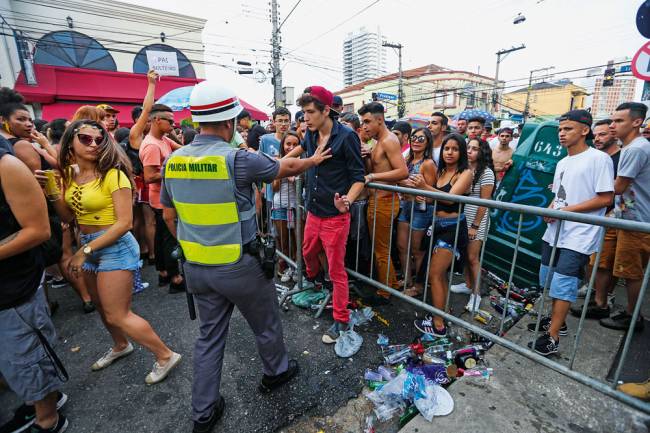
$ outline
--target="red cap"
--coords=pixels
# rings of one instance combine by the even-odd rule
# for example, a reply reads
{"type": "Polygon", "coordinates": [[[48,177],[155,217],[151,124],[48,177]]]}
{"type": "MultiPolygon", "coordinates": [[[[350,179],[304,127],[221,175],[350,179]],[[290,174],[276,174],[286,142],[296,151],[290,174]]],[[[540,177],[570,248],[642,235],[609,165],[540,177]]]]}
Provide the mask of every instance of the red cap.
{"type": "Polygon", "coordinates": [[[311,86],[309,94],[323,104],[330,107],[330,117],[334,118],[338,117],[340,113],[332,108],[333,100],[334,96],[333,96],[332,92],[321,86],[311,86]]]}
{"type": "Polygon", "coordinates": [[[327,106],[332,106],[333,100],[333,96],[332,92],[321,86],[311,86],[309,94],[322,103],[327,106]]]}

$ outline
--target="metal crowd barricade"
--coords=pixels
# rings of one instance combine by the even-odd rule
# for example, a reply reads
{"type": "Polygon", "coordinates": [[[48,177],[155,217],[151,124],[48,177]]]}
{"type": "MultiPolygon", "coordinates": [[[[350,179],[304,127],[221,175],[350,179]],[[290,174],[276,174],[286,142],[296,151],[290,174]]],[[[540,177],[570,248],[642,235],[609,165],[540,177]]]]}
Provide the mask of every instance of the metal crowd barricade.
{"type": "MultiPolygon", "coordinates": [[[[627,334],[612,385],[574,370],[574,363],[584,326],[586,311],[594,283],[605,235],[605,229],[601,233],[600,245],[588,284],[588,290],[575,337],[568,366],[538,354],[528,347],[518,345],[503,337],[503,324],[510,305],[510,293],[519,249],[524,215],[528,214],[543,217],[549,217],[560,221],[555,233],[551,254],[551,264],[556,256],[559,235],[563,221],[572,221],[637,232],[650,233],[650,224],[530,206],[420,190],[374,183],[369,183],[367,187],[375,197],[373,208],[368,207],[367,212],[373,214],[373,224],[367,228],[371,237],[371,262],[374,263],[377,203],[376,196],[378,189],[402,195],[423,196],[434,201],[431,228],[435,227],[438,200],[463,204],[470,204],[491,209],[500,209],[520,213],[505,298],[506,304],[502,314],[499,334],[495,334],[453,315],[448,313],[450,293],[448,289],[444,312],[426,303],[429,280],[429,267],[433,249],[433,232],[428,247],[428,254],[422,265],[426,267],[423,300],[415,299],[373,279],[373,268],[371,264],[368,276],[359,272],[360,224],[350,230],[357,230],[355,269],[346,268],[349,275],[361,282],[386,292],[422,310],[440,316],[445,320],[486,338],[503,347],[643,412],[650,413],[650,403],[646,403],[620,392],[615,389],[628,353],[641,306],[648,287],[650,276],[650,263],[647,264],[639,296],[627,334]]],[[[279,302],[282,307],[290,296],[305,290],[303,283],[302,237],[303,216],[306,212],[302,200],[302,180],[299,176],[295,181],[296,193],[296,209],[295,226],[296,260],[278,251],[278,256],[297,271],[298,283],[292,289],[278,284],[279,302]]],[[[551,278],[550,272],[543,285],[543,289],[536,308],[538,312],[533,341],[537,338],[544,309],[545,300],[548,295],[551,278]]],[[[409,226],[406,270],[410,265],[413,211],[409,226]]],[[[456,223],[454,250],[457,246],[461,218],[459,213],[456,223]]],[[[316,317],[320,315],[329,300],[329,296],[320,304],[316,317]]],[[[481,270],[486,242],[483,242],[479,262],[481,270]]],[[[448,275],[448,284],[452,281],[454,267],[453,260],[448,275]]],[[[393,241],[391,224],[391,233],[389,239],[389,259],[393,241]]],[[[481,278],[479,273],[475,281],[478,288],[481,278]]],[[[415,204],[414,200],[411,204],[412,211],[415,204]]]]}

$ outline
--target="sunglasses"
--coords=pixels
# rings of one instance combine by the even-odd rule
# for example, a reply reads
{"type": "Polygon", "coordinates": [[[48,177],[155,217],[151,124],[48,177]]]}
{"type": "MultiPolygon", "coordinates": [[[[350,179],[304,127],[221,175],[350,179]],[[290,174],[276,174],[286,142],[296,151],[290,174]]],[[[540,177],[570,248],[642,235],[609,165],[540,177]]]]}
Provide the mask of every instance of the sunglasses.
{"type": "Polygon", "coordinates": [[[414,142],[423,143],[426,141],[426,137],[424,136],[417,136],[413,135],[412,137],[411,135],[411,141],[414,142]]]}
{"type": "Polygon", "coordinates": [[[104,138],[105,137],[101,136],[96,137],[91,135],[81,133],[77,133],[77,137],[80,143],[85,146],[90,146],[94,142],[97,146],[101,146],[104,139],[104,138]]]}

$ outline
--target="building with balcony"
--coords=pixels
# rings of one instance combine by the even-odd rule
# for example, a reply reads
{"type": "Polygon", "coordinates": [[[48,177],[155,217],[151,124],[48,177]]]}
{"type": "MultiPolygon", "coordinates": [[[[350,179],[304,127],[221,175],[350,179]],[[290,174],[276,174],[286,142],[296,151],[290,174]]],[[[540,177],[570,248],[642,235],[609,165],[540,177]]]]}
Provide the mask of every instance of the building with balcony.
{"type": "MultiPolygon", "coordinates": [[[[466,109],[473,108],[489,110],[492,93],[494,89],[494,78],[489,77],[466,71],[452,70],[433,64],[403,71],[403,84],[405,107],[405,113],[410,114],[423,112],[428,113],[439,111],[451,116],[466,109]]],[[[373,100],[373,94],[378,101],[384,104],[386,111],[386,118],[397,118],[397,102],[399,74],[393,73],[358,83],[347,87],[335,93],[343,98],[344,106],[344,111],[356,112],[363,104],[373,100]]]]}
{"type": "Polygon", "coordinates": [[[376,34],[371,32],[362,27],[359,31],[348,34],[344,40],[343,45],[343,72],[345,85],[352,85],[363,81],[381,76],[387,74],[386,59],[386,48],[381,45],[385,41],[378,27],[376,34]]]}

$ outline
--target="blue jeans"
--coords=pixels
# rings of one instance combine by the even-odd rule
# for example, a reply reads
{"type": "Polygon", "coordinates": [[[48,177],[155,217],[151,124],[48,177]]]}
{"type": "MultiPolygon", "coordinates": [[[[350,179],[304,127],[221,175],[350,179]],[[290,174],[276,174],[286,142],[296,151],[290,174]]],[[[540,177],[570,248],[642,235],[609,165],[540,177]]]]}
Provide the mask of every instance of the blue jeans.
{"type": "MultiPolygon", "coordinates": [[[[98,272],[105,272],[121,270],[135,271],[139,268],[140,252],[138,244],[131,232],[127,232],[113,244],[100,250],[94,252],[87,257],[83,267],[83,271],[98,272]]],[[[102,230],[91,234],[81,234],[81,240],[82,246],[97,238],[107,231],[102,230]]]]}

